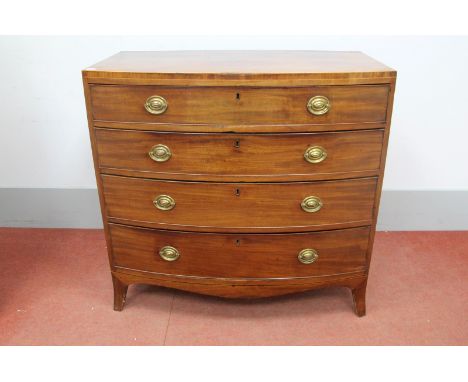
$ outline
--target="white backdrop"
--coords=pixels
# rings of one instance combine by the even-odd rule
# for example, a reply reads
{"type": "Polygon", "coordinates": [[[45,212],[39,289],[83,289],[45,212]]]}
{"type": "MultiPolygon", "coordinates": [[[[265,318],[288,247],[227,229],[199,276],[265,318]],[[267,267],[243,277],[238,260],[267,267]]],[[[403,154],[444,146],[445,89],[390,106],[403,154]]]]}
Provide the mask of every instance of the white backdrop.
{"type": "Polygon", "coordinates": [[[32,37],[2,36],[0,40],[1,57],[0,62],[0,188],[94,188],[95,184],[87,126],[80,70],[121,50],[232,49],[302,49],[325,50],[360,50],[398,70],[397,87],[384,190],[468,190],[468,77],[465,72],[468,67],[468,37],[309,37],[303,36],[243,37],[153,37],[32,37]]]}

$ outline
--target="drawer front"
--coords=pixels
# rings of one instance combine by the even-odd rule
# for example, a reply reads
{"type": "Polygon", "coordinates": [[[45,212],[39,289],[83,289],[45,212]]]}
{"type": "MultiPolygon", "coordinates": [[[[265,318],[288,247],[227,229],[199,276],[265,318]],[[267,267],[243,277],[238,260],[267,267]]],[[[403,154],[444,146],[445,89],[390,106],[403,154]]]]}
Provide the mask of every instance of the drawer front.
{"type": "Polygon", "coordinates": [[[100,169],[118,169],[139,172],[146,177],[174,178],[181,179],[185,176],[213,177],[246,177],[301,176],[333,177],[334,174],[350,174],[346,177],[358,176],[360,172],[379,169],[383,135],[383,130],[328,133],[302,134],[209,134],[167,133],[101,129],[96,129],[96,135],[100,169]]]}
{"type": "Polygon", "coordinates": [[[283,229],[300,230],[335,228],[348,225],[365,225],[371,222],[377,178],[369,178],[339,181],[254,184],[256,183],[217,183],[162,181],[102,175],[104,193],[109,219],[137,221],[138,225],[174,229],[186,229],[197,228],[205,230],[230,229],[250,231],[256,229],[270,232],[283,229]],[[304,208],[317,212],[306,212],[304,208]],[[303,208],[300,203],[305,203],[303,208]]]}
{"type": "Polygon", "coordinates": [[[102,121],[160,123],[191,124],[238,124],[242,125],[269,124],[326,124],[349,123],[384,122],[386,118],[387,101],[389,90],[388,85],[342,86],[283,88],[190,87],[184,88],[153,86],[135,86],[91,85],[91,100],[94,120],[102,121]],[[162,97],[167,103],[167,108],[153,109],[162,114],[152,114],[145,109],[146,101],[153,96],[162,97]],[[310,113],[307,106],[311,97],[326,97],[330,103],[328,112],[323,102],[311,102],[316,106],[315,111],[318,115],[310,113]]]}
{"type": "Polygon", "coordinates": [[[110,224],[110,232],[113,248],[113,261],[116,266],[139,270],[175,275],[230,278],[257,278],[302,277],[338,274],[365,270],[369,232],[369,227],[301,234],[216,234],[163,231],[128,227],[110,224]],[[304,263],[299,260],[299,252],[303,252],[301,258],[304,263]]]}

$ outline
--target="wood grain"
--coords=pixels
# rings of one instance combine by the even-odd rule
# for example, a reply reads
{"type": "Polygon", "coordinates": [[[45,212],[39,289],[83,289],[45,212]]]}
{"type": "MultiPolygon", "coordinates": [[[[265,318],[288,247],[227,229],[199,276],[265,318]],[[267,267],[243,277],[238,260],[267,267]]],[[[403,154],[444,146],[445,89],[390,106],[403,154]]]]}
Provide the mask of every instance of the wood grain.
{"type": "Polygon", "coordinates": [[[114,289],[114,309],[123,309],[128,284],[145,283],[223,297],[266,297],[330,286],[343,286],[351,289],[356,313],[359,317],[366,313],[365,295],[380,198],[395,90],[396,72],[359,52],[267,51],[193,52],[122,52],[82,72],[91,142],[114,289]],[[314,95],[326,95],[331,101],[331,110],[323,116],[314,116],[306,111],[306,102],[314,95]],[[170,104],[166,113],[157,116],[147,113],[143,106],[146,98],[154,94],[163,95],[170,104]],[[168,162],[156,163],[147,158],[148,149],[158,142],[169,146],[174,154],[168,162]],[[312,144],[325,147],[329,157],[317,166],[303,160],[303,151],[312,144]],[[299,264],[296,252],[308,246],[319,248],[319,260],[309,265],[299,264]],[[320,196],[324,204],[318,213],[305,213],[300,207],[301,200],[308,195],[320,196]],[[158,211],[151,202],[158,194],[170,194],[177,202],[172,211],[158,211]],[[181,257],[173,263],[164,262],[157,254],[160,245],[174,245],[180,250],[181,257]]]}
{"type": "Polygon", "coordinates": [[[366,263],[366,253],[369,235],[369,227],[365,227],[343,230],[296,234],[215,234],[163,231],[128,227],[111,224],[110,229],[113,242],[113,259],[116,266],[165,274],[222,278],[296,278],[337,274],[364,271],[366,263]],[[318,252],[319,258],[312,264],[301,264],[297,256],[300,251],[307,248],[313,248],[318,252]],[[169,262],[162,259],[159,255],[160,248],[171,246],[179,250],[180,256],[176,261],[169,262]]]}
{"type": "Polygon", "coordinates": [[[389,89],[387,85],[281,88],[267,88],[194,87],[128,86],[95,85],[90,87],[94,121],[144,122],[149,123],[193,123],[223,125],[228,124],[323,124],[381,122],[385,120],[387,100],[389,89]],[[307,112],[307,103],[310,98],[317,95],[326,96],[331,101],[331,108],[328,113],[318,116],[307,112]],[[147,98],[154,95],[163,96],[168,103],[167,111],[159,115],[150,114],[145,110],[144,105],[147,98]]]}
{"type": "Polygon", "coordinates": [[[277,183],[222,183],[162,181],[102,175],[103,187],[109,220],[133,221],[142,226],[169,229],[216,231],[232,231],[241,232],[258,231],[263,232],[298,231],[340,228],[370,224],[377,178],[372,178],[319,182],[277,183]],[[320,211],[313,213],[304,212],[300,204],[307,196],[316,196],[322,199],[323,206],[320,211]],[[153,199],[160,195],[169,195],[176,201],[176,207],[169,211],[162,211],[153,206],[153,199]]]}
{"type": "Polygon", "coordinates": [[[338,124],[246,124],[242,125],[236,124],[225,125],[207,124],[192,124],[188,123],[184,124],[158,123],[122,122],[107,121],[93,121],[93,127],[100,128],[152,131],[163,132],[180,132],[203,133],[240,133],[244,134],[259,133],[285,133],[332,132],[378,129],[385,129],[387,123],[383,122],[342,123],[338,124]]]}
{"type": "Polygon", "coordinates": [[[380,204],[381,194],[382,190],[385,171],[385,167],[387,155],[387,152],[390,134],[390,128],[393,109],[393,104],[395,93],[395,89],[396,83],[394,79],[390,87],[390,91],[389,95],[387,108],[389,111],[387,114],[387,121],[386,119],[387,126],[385,130],[384,140],[382,150],[381,160],[380,167],[380,174],[377,185],[376,189],[376,193],[374,201],[373,214],[373,224],[371,230],[370,240],[367,255],[368,268],[369,267],[372,255],[375,234],[380,204]]]}
{"type": "Polygon", "coordinates": [[[132,81],[136,83],[154,83],[154,81],[196,85],[236,83],[236,84],[255,83],[266,86],[283,81],[298,83],[351,83],[385,81],[389,81],[397,76],[394,70],[360,52],[302,51],[264,51],[182,51],[150,52],[121,52],[84,70],[83,75],[90,82],[107,82],[132,81]]]}
{"type": "Polygon", "coordinates": [[[361,317],[365,315],[366,313],[366,303],[365,298],[366,292],[367,280],[366,280],[356,287],[351,289],[353,300],[354,309],[357,316],[361,317]]]}
{"type": "Polygon", "coordinates": [[[125,303],[127,291],[128,289],[128,284],[126,284],[113,274],[112,277],[113,286],[114,294],[114,310],[117,311],[122,311],[125,303]]]}
{"type": "Polygon", "coordinates": [[[383,130],[352,132],[309,134],[191,134],[125,131],[106,129],[96,129],[96,136],[100,168],[103,173],[133,175],[149,178],[187,180],[220,180],[259,181],[300,179],[305,180],[359,177],[364,171],[364,176],[378,174],[383,136],[383,130]],[[165,162],[156,162],[147,154],[155,144],[164,144],[171,150],[172,156],[165,162]],[[326,150],[327,156],[325,160],[319,163],[309,163],[304,158],[304,153],[308,147],[319,146],[326,150]]]}
{"type": "Polygon", "coordinates": [[[359,287],[367,277],[366,272],[356,272],[337,275],[288,279],[244,279],[203,278],[157,274],[150,272],[144,272],[118,267],[111,273],[126,285],[138,283],[152,284],[192,292],[227,298],[256,298],[276,296],[305,291],[320,288],[336,286],[346,287],[352,289],[359,287]]]}
{"type": "MultiPolygon", "coordinates": [[[[99,168],[99,157],[96,140],[94,132],[92,114],[91,98],[90,93],[90,88],[86,78],[83,78],[83,86],[87,113],[88,129],[90,140],[93,159],[93,164],[99,196],[100,209],[107,246],[106,247],[109,265],[112,271],[113,270],[112,257],[112,245],[109,232],[106,205],[102,188],[102,183],[99,168]]],[[[116,287],[114,283],[114,293],[116,293],[116,287]]]]}

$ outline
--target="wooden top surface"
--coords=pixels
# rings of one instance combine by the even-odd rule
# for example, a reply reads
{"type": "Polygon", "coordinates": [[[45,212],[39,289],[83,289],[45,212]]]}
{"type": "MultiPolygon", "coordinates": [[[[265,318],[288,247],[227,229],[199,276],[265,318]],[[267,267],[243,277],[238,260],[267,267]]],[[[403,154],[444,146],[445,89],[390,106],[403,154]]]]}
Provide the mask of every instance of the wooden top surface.
{"type": "Polygon", "coordinates": [[[364,54],[360,52],[304,51],[139,51],[123,51],[84,70],[83,75],[87,78],[110,78],[123,79],[127,78],[152,79],[183,79],[224,80],[255,79],[264,80],[268,78],[275,79],[294,79],[311,80],[321,78],[332,79],[374,78],[384,78],[391,79],[397,76],[395,71],[364,54]]]}

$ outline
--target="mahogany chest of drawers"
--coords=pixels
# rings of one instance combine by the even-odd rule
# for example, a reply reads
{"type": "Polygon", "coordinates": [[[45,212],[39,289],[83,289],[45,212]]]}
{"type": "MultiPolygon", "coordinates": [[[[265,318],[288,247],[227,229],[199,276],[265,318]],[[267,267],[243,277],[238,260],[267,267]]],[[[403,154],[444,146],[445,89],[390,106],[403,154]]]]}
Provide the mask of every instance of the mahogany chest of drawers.
{"type": "Polygon", "coordinates": [[[146,283],[224,297],[258,297],[278,295],[330,286],[342,286],[351,288],[356,314],[365,315],[365,293],[382,184],[396,76],[395,71],[358,52],[268,51],[175,51],[171,52],[122,52],[83,71],[83,78],[93,155],[114,290],[114,309],[123,310],[128,284],[146,283]]]}

